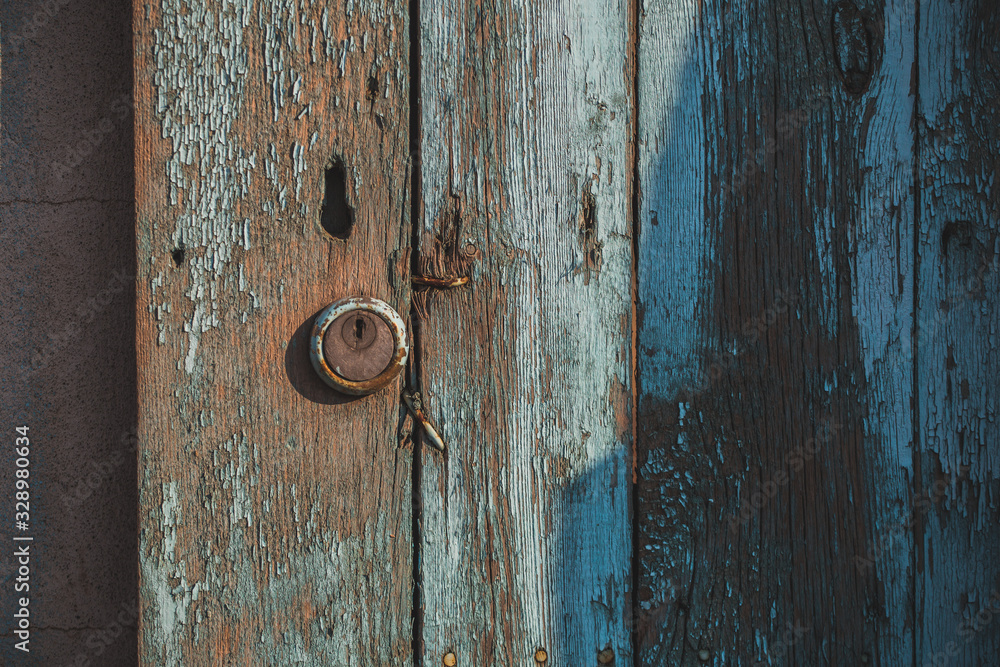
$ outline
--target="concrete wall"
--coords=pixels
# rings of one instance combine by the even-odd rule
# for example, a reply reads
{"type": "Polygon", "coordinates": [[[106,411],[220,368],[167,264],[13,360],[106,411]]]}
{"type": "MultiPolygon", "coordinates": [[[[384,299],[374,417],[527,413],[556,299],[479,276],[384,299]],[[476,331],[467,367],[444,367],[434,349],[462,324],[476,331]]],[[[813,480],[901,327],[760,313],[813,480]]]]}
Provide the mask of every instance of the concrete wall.
{"type": "Polygon", "coordinates": [[[0,8],[0,125],[0,518],[0,535],[3,571],[0,589],[0,662],[5,665],[128,665],[136,663],[135,615],[137,566],[135,453],[131,436],[136,417],[133,329],[134,222],[133,187],[131,5],[123,0],[5,0],[0,8]],[[13,651],[12,616],[14,610],[12,533],[33,536],[30,580],[31,654],[13,651]],[[30,426],[32,498],[30,528],[24,533],[13,530],[15,426],[30,426]]]}

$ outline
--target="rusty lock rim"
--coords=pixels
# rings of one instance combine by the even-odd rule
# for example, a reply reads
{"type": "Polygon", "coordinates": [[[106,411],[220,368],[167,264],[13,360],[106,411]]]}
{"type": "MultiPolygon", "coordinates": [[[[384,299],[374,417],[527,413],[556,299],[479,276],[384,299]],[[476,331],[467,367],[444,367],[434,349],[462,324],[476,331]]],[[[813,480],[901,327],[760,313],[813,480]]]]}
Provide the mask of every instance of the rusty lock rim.
{"type": "Polygon", "coordinates": [[[335,302],[322,311],[315,320],[310,341],[310,359],[315,370],[324,382],[333,388],[351,395],[360,396],[371,394],[389,384],[404,367],[408,354],[408,348],[405,324],[400,315],[388,304],[378,299],[370,297],[349,297],[335,302]],[[326,361],[323,348],[325,334],[330,325],[341,316],[357,310],[372,313],[384,321],[391,331],[395,346],[394,354],[385,369],[374,378],[363,381],[352,381],[336,373],[326,361]]]}

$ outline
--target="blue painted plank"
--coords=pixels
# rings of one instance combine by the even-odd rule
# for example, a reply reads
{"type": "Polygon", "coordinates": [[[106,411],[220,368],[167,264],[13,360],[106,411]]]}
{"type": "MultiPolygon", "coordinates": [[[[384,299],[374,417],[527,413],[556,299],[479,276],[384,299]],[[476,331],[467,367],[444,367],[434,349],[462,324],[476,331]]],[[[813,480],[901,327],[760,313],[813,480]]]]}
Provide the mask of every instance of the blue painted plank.
{"type": "Polygon", "coordinates": [[[1000,333],[1000,197],[995,181],[1000,160],[1000,112],[1000,17],[994,2],[920,3],[919,41],[918,239],[919,291],[916,330],[919,427],[918,487],[921,497],[915,558],[918,622],[917,665],[993,665],[1000,659],[1000,427],[1000,333]]]}
{"type": "Polygon", "coordinates": [[[849,3],[714,3],[664,0],[644,2],[639,31],[638,439],[636,500],[637,650],[640,665],[904,664],[912,659],[910,536],[904,529],[891,544],[880,539],[908,517],[912,469],[912,362],[909,354],[913,296],[912,108],[914,10],[906,3],[889,1],[860,9],[849,3]]]}

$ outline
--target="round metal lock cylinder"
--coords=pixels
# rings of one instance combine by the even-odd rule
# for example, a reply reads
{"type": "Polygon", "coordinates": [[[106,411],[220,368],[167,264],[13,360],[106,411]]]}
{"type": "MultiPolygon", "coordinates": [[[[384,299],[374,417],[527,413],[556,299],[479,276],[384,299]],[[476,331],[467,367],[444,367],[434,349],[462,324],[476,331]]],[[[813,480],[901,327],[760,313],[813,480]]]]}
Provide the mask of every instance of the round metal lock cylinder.
{"type": "Polygon", "coordinates": [[[373,393],[389,384],[404,367],[408,352],[405,324],[399,314],[383,301],[368,297],[350,297],[331,304],[316,317],[310,342],[310,358],[315,370],[327,385],[345,393],[359,396],[373,393]]]}

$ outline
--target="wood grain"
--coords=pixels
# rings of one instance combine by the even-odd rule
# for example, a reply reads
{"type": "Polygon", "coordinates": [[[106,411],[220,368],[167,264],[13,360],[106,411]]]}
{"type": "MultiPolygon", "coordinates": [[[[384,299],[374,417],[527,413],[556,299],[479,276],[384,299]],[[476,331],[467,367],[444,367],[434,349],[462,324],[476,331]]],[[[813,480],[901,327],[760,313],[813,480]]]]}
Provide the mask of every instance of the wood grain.
{"type": "Polygon", "coordinates": [[[147,664],[437,665],[449,651],[465,666],[532,664],[544,650],[546,666],[617,665],[989,664],[999,653],[1000,476],[997,451],[998,198],[992,183],[1000,157],[998,18],[986,0],[944,4],[878,0],[718,4],[680,0],[419,0],[344,0],[332,7],[284,0],[247,7],[224,0],[160,0],[135,7],[141,658],[147,664]],[[325,387],[310,369],[305,346],[311,316],[338,297],[369,294],[409,313],[413,268],[419,273],[414,379],[447,451],[422,446],[416,471],[397,384],[373,397],[350,401],[325,387]],[[333,240],[321,228],[325,167],[342,166],[355,227],[333,240]],[[417,232],[411,233],[409,123],[420,123],[417,232]],[[417,12],[419,42],[411,53],[408,11],[417,12]],[[407,59],[419,57],[418,87],[411,90],[407,59]],[[421,583],[413,610],[413,564],[421,583]]]}
{"type": "Polygon", "coordinates": [[[979,665],[996,664],[1000,651],[1000,428],[997,423],[1000,368],[998,329],[1000,324],[998,236],[1000,229],[1000,192],[994,184],[1000,160],[1000,112],[996,109],[1000,88],[1000,17],[993,2],[920,3],[918,156],[919,160],[919,289],[917,322],[919,439],[917,491],[926,500],[920,508],[915,559],[918,619],[917,664],[979,665]]]}
{"type": "Polygon", "coordinates": [[[399,384],[364,400],[342,401],[313,376],[305,345],[310,318],[336,298],[360,294],[381,298],[405,314],[409,309],[408,76],[408,21],[405,2],[357,0],[320,5],[289,0],[261,3],[163,0],[135,4],[138,310],[141,661],[157,665],[258,664],[400,665],[411,655],[411,451],[399,426],[399,384]],[[334,160],[343,163],[348,204],[354,208],[355,227],[346,242],[328,238],[320,227],[325,165],[334,160]]]}
{"type": "Polygon", "coordinates": [[[481,667],[533,664],[537,650],[544,649],[548,665],[595,665],[599,651],[613,651],[617,665],[630,664],[630,501],[632,412],[630,358],[632,266],[631,185],[632,92],[629,11],[627,2],[420,0],[422,164],[419,273],[440,277],[470,274],[468,286],[421,294],[420,361],[425,407],[447,444],[447,454],[422,448],[421,608],[425,665],[436,665],[452,650],[459,664],[481,667]]]}
{"type": "Polygon", "coordinates": [[[913,301],[912,109],[913,7],[901,2],[723,3],[644,1],[639,27],[639,219],[638,448],[636,500],[637,650],[642,665],[905,664],[913,660],[909,531],[887,546],[880,538],[911,515],[912,434],[910,333],[913,301]]]}

